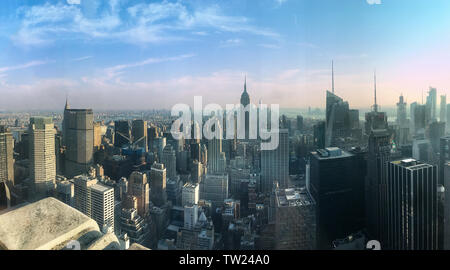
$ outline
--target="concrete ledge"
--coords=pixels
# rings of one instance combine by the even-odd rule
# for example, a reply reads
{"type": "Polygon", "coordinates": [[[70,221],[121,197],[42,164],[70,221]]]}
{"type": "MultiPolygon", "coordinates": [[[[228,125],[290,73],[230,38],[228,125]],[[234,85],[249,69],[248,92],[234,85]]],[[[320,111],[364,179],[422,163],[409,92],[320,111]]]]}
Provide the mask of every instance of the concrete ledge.
{"type": "Polygon", "coordinates": [[[135,243],[134,243],[126,250],[152,250],[150,249],[145,247],[139,244],[135,243]]]}
{"type": "Polygon", "coordinates": [[[34,203],[13,210],[0,215],[0,248],[12,250],[40,250],[61,249],[65,244],[71,240],[78,239],[84,235],[91,231],[99,231],[97,223],[86,215],[54,198],[46,198],[34,203]]]}

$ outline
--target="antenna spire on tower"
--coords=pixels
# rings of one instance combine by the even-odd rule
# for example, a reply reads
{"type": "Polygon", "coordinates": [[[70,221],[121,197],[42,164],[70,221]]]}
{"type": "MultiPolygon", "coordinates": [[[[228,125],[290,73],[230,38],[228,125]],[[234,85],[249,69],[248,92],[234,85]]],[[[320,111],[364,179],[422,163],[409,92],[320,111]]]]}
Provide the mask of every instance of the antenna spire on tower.
{"type": "Polygon", "coordinates": [[[244,88],[244,92],[246,92],[246,75],[245,75],[244,88]]]}
{"type": "Polygon", "coordinates": [[[332,59],[332,92],[334,95],[334,62],[332,59]]]}
{"type": "Polygon", "coordinates": [[[376,82],[376,69],[374,72],[374,111],[376,112],[378,111],[377,98],[376,82]]]}

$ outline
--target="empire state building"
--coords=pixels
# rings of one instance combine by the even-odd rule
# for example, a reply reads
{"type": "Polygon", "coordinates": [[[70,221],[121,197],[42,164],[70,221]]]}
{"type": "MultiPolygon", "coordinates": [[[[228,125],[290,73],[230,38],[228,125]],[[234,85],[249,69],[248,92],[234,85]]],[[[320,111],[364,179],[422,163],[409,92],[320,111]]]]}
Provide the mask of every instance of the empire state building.
{"type": "Polygon", "coordinates": [[[248,93],[247,92],[246,83],[246,79],[245,77],[244,87],[244,91],[241,95],[240,102],[244,107],[250,104],[250,98],[248,93]]]}
{"type": "MultiPolygon", "coordinates": [[[[240,102],[243,107],[244,111],[246,107],[246,106],[250,104],[250,98],[248,92],[247,94],[246,79],[245,77],[244,87],[244,91],[241,95],[240,102]]],[[[250,139],[249,136],[249,126],[250,118],[249,111],[245,111],[245,140],[250,139]]]]}

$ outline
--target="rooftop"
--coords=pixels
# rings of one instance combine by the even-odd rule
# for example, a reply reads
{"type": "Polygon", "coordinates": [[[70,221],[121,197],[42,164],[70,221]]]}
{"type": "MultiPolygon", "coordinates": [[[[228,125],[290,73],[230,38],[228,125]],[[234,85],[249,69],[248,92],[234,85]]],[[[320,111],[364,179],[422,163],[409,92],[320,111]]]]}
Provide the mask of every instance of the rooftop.
{"type": "Polygon", "coordinates": [[[276,200],[278,207],[303,206],[305,206],[315,204],[315,202],[314,201],[305,188],[290,188],[288,189],[277,189],[276,192],[276,200]]]}
{"type": "Polygon", "coordinates": [[[184,188],[187,188],[194,189],[199,185],[196,183],[187,182],[186,184],[185,182],[184,188]]]}
{"type": "Polygon", "coordinates": [[[406,159],[394,161],[391,163],[405,168],[406,168],[410,170],[414,170],[431,167],[434,165],[432,165],[415,160],[416,159],[408,158],[410,159],[406,159]]]}
{"type": "Polygon", "coordinates": [[[341,149],[337,147],[327,147],[329,148],[322,149],[318,149],[314,152],[311,152],[311,154],[317,158],[322,160],[331,159],[341,158],[348,157],[352,156],[352,154],[341,149]]]}

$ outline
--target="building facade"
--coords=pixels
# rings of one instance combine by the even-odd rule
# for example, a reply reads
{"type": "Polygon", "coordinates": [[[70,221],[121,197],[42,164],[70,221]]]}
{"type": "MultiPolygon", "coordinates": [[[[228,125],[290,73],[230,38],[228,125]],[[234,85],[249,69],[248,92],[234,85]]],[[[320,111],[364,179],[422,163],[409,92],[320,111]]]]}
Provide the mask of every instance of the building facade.
{"type": "Polygon", "coordinates": [[[278,147],[274,150],[265,150],[261,151],[261,187],[263,192],[268,193],[272,191],[273,185],[276,180],[281,188],[287,188],[289,184],[289,134],[287,129],[281,129],[279,133],[279,143],[278,147]]]}
{"type": "Polygon", "coordinates": [[[64,110],[63,131],[63,142],[66,147],[65,158],[65,175],[69,178],[86,173],[93,163],[94,139],[94,126],[93,111],[90,109],[70,109],[68,104],[66,101],[66,106],[64,110]]]}
{"type": "Polygon", "coordinates": [[[55,129],[51,118],[37,117],[32,117],[30,120],[29,132],[30,162],[30,178],[33,182],[33,187],[34,191],[32,195],[36,199],[41,199],[48,196],[49,192],[53,191],[55,187],[56,173],[55,137],[55,129]]]}
{"type": "Polygon", "coordinates": [[[437,166],[435,166],[411,159],[390,162],[388,166],[387,191],[388,195],[387,202],[388,215],[387,222],[387,234],[388,242],[384,249],[405,250],[436,250],[438,247],[438,185],[437,166]]]}

